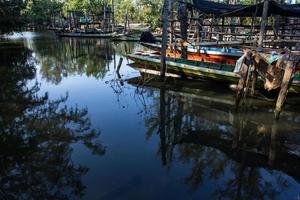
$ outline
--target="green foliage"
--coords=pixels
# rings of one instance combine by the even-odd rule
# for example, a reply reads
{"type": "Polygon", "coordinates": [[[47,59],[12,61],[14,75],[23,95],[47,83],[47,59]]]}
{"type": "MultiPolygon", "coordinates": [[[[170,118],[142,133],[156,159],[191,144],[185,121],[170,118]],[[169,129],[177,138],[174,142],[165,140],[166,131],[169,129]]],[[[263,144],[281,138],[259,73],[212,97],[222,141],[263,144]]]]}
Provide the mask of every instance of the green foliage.
{"type": "Polygon", "coordinates": [[[59,15],[60,11],[61,12],[63,5],[59,0],[29,0],[27,3],[26,9],[25,11],[27,18],[28,21],[33,23],[37,25],[41,25],[45,23],[50,23],[52,17],[59,15]]]}
{"type": "Polygon", "coordinates": [[[12,31],[19,27],[29,23],[38,26],[51,24],[51,19],[62,14],[66,16],[68,10],[77,10],[89,14],[94,14],[98,15],[102,14],[105,6],[112,10],[112,6],[115,11],[115,18],[117,23],[122,24],[127,21],[130,23],[135,22],[144,23],[152,28],[156,28],[160,26],[160,18],[163,0],[138,0],[134,1],[130,0],[63,0],[65,1],[57,0],[8,0],[6,1],[0,1],[0,34],[12,31]]]}
{"type": "Polygon", "coordinates": [[[142,22],[148,25],[152,28],[156,28],[160,26],[160,18],[162,9],[163,1],[161,0],[137,0],[137,5],[139,13],[138,14],[138,19],[142,22]]]}
{"type": "Polygon", "coordinates": [[[82,11],[85,13],[100,14],[103,10],[103,6],[105,5],[106,1],[104,0],[65,0],[63,6],[63,12],[66,16],[67,11],[70,10],[77,10],[82,11]]]}
{"type": "Polygon", "coordinates": [[[1,0],[0,3],[0,34],[6,33],[18,28],[24,24],[24,20],[22,18],[22,14],[21,12],[25,5],[24,1],[20,0],[9,0],[3,1],[1,0]]]}
{"type": "Polygon", "coordinates": [[[129,0],[119,0],[119,1],[116,6],[116,13],[115,11],[116,20],[118,23],[122,23],[126,21],[126,18],[131,21],[135,20],[137,16],[136,13],[137,9],[136,6],[133,1],[129,0]]]}

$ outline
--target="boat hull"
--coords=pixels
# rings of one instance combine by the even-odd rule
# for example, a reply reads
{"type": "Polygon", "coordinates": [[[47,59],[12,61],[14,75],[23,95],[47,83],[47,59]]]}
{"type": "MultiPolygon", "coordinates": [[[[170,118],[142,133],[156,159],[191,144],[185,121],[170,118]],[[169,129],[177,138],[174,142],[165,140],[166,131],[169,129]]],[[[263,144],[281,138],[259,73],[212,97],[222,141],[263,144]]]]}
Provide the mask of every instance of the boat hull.
{"type": "MultiPolygon", "coordinates": [[[[242,52],[237,50],[236,49],[233,53],[229,48],[227,51],[221,48],[206,48],[204,47],[199,50],[196,50],[192,48],[188,48],[187,51],[188,49],[187,59],[192,60],[206,62],[219,63],[233,65],[235,64],[238,58],[242,56],[242,52]]],[[[178,50],[172,50],[169,48],[167,48],[167,54],[166,52],[167,57],[174,58],[180,58],[182,53],[178,50]]],[[[140,43],[144,46],[148,48],[156,51],[161,52],[161,45],[148,43],[140,43]]]]}
{"type": "MultiPolygon", "coordinates": [[[[166,76],[177,78],[190,79],[197,80],[210,79],[216,81],[223,82],[232,83],[236,84],[240,78],[239,74],[233,72],[233,65],[231,72],[229,68],[225,71],[221,69],[211,69],[206,67],[202,67],[196,64],[195,65],[179,63],[175,61],[168,60],[166,63],[167,67],[167,71],[166,76]]],[[[126,56],[135,63],[132,67],[144,74],[160,75],[160,70],[161,62],[159,56],[153,56],[134,54],[130,54],[126,56]]],[[[294,80],[289,90],[290,92],[295,93],[300,93],[300,81],[297,79],[300,79],[300,73],[296,72],[294,80]]]]}
{"type": "Polygon", "coordinates": [[[80,33],[64,32],[59,32],[61,33],[56,33],[58,36],[63,37],[77,37],[94,38],[110,38],[116,35],[114,34],[116,33],[80,33]]]}
{"type": "MultiPolygon", "coordinates": [[[[234,83],[239,80],[239,75],[235,73],[231,72],[213,69],[205,68],[207,67],[202,67],[195,65],[191,65],[180,63],[175,62],[177,61],[166,61],[167,67],[167,73],[174,77],[192,79],[211,79],[219,81],[223,81],[234,83]]],[[[144,66],[144,69],[149,70],[155,70],[159,71],[160,67],[160,61],[159,57],[154,57],[132,54],[128,54],[128,58],[133,61],[140,66],[144,66]]],[[[143,70],[144,73],[147,73],[147,71],[143,70]]]]}

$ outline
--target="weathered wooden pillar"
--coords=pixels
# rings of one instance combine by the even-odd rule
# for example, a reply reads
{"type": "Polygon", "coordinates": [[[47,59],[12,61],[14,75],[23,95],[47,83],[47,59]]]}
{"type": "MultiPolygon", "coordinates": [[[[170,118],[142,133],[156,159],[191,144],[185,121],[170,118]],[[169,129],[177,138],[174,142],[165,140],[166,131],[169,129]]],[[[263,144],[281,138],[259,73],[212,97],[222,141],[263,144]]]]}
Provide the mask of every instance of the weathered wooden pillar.
{"type": "Polygon", "coordinates": [[[170,10],[170,0],[164,0],[162,16],[162,23],[163,27],[162,34],[162,44],[161,61],[160,74],[161,78],[163,78],[165,77],[166,67],[166,55],[168,35],[169,12],[170,10]]]}
{"type": "Polygon", "coordinates": [[[275,118],[278,120],[284,104],[286,100],[286,97],[288,93],[288,90],[293,79],[295,68],[295,60],[293,59],[289,59],[286,63],[285,71],[284,74],[281,85],[281,90],[280,90],[276,104],[275,113],[275,118]]]}
{"type": "Polygon", "coordinates": [[[202,18],[201,19],[199,15],[197,18],[196,33],[196,40],[197,50],[200,54],[200,44],[201,38],[202,34],[201,36],[201,31],[203,31],[202,28],[203,21],[202,18]]]}
{"type": "Polygon", "coordinates": [[[111,4],[112,14],[112,33],[115,29],[115,15],[114,4],[114,0],[112,0],[111,4]]]}
{"type": "Polygon", "coordinates": [[[263,44],[263,42],[265,34],[265,30],[268,20],[268,12],[269,4],[269,0],[264,0],[263,12],[262,15],[261,22],[260,33],[259,37],[258,46],[260,48],[262,48],[263,44]]]}
{"type": "Polygon", "coordinates": [[[188,27],[188,19],[187,6],[185,2],[180,1],[179,4],[178,12],[178,16],[180,23],[180,33],[182,41],[181,44],[181,58],[187,58],[187,46],[185,45],[187,41],[187,37],[188,35],[187,31],[188,27]]]}
{"type": "Polygon", "coordinates": [[[251,88],[250,95],[253,96],[254,96],[255,92],[255,89],[257,80],[258,74],[256,70],[256,68],[254,68],[254,71],[252,73],[252,79],[251,88]]]}
{"type": "Polygon", "coordinates": [[[239,106],[241,100],[244,95],[245,91],[245,89],[247,82],[249,72],[250,68],[249,70],[250,67],[244,64],[243,65],[241,69],[241,73],[240,76],[241,76],[238,83],[236,93],[236,97],[235,104],[237,110],[239,106]]]}
{"type": "Polygon", "coordinates": [[[107,31],[107,5],[105,1],[104,6],[104,29],[106,33],[107,31]]]}
{"type": "Polygon", "coordinates": [[[175,1],[171,0],[170,5],[171,8],[170,13],[170,21],[171,19],[170,25],[170,29],[169,42],[170,46],[169,44],[171,52],[173,52],[174,48],[173,45],[174,47],[174,35],[175,31],[174,26],[174,2],[175,1]]]}
{"type": "MultiPolygon", "coordinates": [[[[275,15],[274,20],[274,32],[275,38],[273,39],[280,39],[279,36],[280,23],[281,19],[282,19],[280,15],[275,15]]],[[[279,0],[277,1],[279,4],[283,4],[284,2],[283,0],[279,0]]]]}

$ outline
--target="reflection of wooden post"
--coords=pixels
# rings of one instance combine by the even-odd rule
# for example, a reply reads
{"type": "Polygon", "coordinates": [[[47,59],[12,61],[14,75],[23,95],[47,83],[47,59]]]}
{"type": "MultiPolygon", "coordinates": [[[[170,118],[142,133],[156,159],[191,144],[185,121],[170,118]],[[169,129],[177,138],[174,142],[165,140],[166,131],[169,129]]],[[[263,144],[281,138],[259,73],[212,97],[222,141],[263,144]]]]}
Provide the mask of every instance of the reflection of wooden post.
{"type": "Polygon", "coordinates": [[[290,84],[293,78],[293,76],[295,68],[295,61],[291,59],[289,59],[286,64],[284,75],[281,85],[281,89],[279,94],[278,97],[275,110],[275,118],[278,119],[279,119],[279,116],[282,110],[283,105],[284,105],[290,84]]]}
{"type": "Polygon", "coordinates": [[[268,159],[270,167],[271,166],[273,165],[276,158],[276,153],[278,152],[276,152],[278,144],[277,136],[278,134],[278,130],[277,132],[278,126],[276,121],[275,121],[272,126],[270,140],[269,154],[268,159]]]}
{"type": "Polygon", "coordinates": [[[268,10],[269,4],[269,0],[265,0],[264,2],[263,11],[261,22],[260,33],[259,37],[258,46],[260,49],[263,45],[263,43],[265,32],[265,28],[267,24],[268,16],[268,10]]]}
{"type": "Polygon", "coordinates": [[[167,164],[166,153],[166,136],[165,119],[165,88],[162,86],[160,89],[160,124],[159,129],[160,139],[160,143],[161,157],[163,165],[165,165],[167,164]]]}
{"type": "Polygon", "coordinates": [[[123,59],[124,58],[120,57],[119,62],[117,68],[117,72],[119,72],[122,65],[123,59]]]}
{"type": "Polygon", "coordinates": [[[160,74],[161,78],[163,78],[165,77],[166,67],[166,55],[168,35],[168,25],[169,19],[168,21],[170,6],[170,0],[164,0],[162,18],[163,27],[162,34],[162,48],[161,59],[161,63],[160,74]]]}
{"type": "Polygon", "coordinates": [[[187,59],[187,48],[185,44],[186,44],[187,40],[187,36],[188,22],[188,18],[187,7],[186,3],[180,1],[179,6],[178,14],[180,23],[180,33],[182,41],[181,44],[181,58],[187,59]]]}

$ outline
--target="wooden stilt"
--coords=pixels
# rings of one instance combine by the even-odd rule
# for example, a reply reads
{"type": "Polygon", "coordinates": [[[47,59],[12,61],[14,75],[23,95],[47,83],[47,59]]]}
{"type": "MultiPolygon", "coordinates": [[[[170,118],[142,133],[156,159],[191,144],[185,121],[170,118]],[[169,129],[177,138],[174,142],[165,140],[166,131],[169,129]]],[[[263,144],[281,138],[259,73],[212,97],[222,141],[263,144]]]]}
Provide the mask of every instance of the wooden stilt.
{"type": "Polygon", "coordinates": [[[291,60],[288,60],[286,66],[283,79],[281,85],[281,89],[279,94],[278,97],[275,110],[275,118],[278,119],[279,119],[280,114],[282,110],[284,104],[286,100],[286,95],[287,97],[289,87],[291,82],[293,78],[295,67],[295,62],[291,60]]]}
{"type": "Polygon", "coordinates": [[[268,14],[269,0],[264,0],[263,12],[261,22],[260,33],[259,37],[258,46],[260,48],[262,48],[263,44],[264,37],[265,33],[265,29],[267,24],[268,18],[268,14]]]}
{"type": "Polygon", "coordinates": [[[244,94],[247,80],[249,70],[249,66],[248,66],[244,64],[243,65],[243,66],[241,70],[241,78],[239,80],[237,88],[236,96],[236,100],[235,105],[236,105],[236,109],[238,109],[240,102],[244,94]]]}
{"type": "Polygon", "coordinates": [[[179,3],[179,8],[178,13],[180,24],[180,33],[182,41],[181,44],[181,49],[182,53],[181,54],[181,58],[187,59],[187,46],[183,45],[187,42],[187,38],[188,22],[188,18],[187,7],[186,3],[182,2],[179,3]]]}
{"type": "Polygon", "coordinates": [[[162,38],[162,44],[161,59],[160,76],[161,78],[165,78],[166,68],[166,54],[168,35],[168,25],[169,19],[168,21],[170,6],[170,0],[164,0],[162,18],[163,25],[162,38]]]}
{"type": "Polygon", "coordinates": [[[258,73],[257,75],[256,69],[256,67],[252,73],[252,79],[251,88],[250,95],[253,96],[254,96],[255,92],[255,90],[257,79],[258,73]]]}

